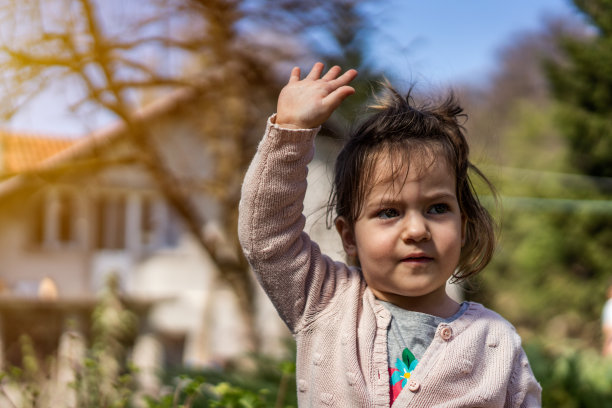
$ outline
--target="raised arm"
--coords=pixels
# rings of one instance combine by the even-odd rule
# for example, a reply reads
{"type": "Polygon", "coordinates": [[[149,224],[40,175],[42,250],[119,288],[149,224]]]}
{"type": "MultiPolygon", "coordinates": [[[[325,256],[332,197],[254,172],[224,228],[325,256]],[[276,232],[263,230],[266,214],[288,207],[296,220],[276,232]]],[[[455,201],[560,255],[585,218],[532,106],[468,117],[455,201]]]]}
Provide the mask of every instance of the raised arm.
{"type": "Polygon", "coordinates": [[[239,212],[239,237],[245,254],[264,289],[275,305],[282,318],[292,330],[299,330],[300,322],[307,311],[324,307],[322,299],[328,299],[335,289],[335,273],[328,273],[333,266],[328,258],[321,256],[317,245],[311,242],[307,234],[303,232],[305,218],[302,213],[306,185],[307,165],[314,153],[314,139],[319,127],[332,113],[345,98],[355,91],[347,84],[356,76],[356,71],[350,70],[341,75],[340,67],[333,67],[322,77],[323,65],[318,62],[304,79],[300,79],[300,68],[293,68],[289,82],[283,89],[279,97],[277,115],[270,119],[263,139],[244,179],[239,212]]]}

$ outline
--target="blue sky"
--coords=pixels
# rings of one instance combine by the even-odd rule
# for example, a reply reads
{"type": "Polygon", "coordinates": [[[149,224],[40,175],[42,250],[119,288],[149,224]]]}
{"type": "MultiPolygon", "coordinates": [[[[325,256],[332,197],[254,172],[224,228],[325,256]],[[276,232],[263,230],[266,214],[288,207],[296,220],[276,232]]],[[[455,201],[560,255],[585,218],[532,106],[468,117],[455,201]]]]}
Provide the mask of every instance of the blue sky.
{"type": "MultiPolygon", "coordinates": [[[[382,0],[373,2],[368,11],[374,32],[370,40],[372,62],[387,72],[389,76],[408,82],[417,82],[421,85],[442,86],[466,81],[477,82],[485,78],[495,67],[496,53],[500,47],[511,42],[513,35],[526,30],[534,30],[541,27],[545,16],[564,16],[576,14],[570,0],[382,0]]],[[[109,120],[108,116],[93,115],[74,119],[65,107],[70,94],[63,89],[55,89],[31,105],[30,109],[20,114],[11,122],[10,127],[15,130],[39,132],[44,134],[76,136],[85,134],[98,128],[109,120]]]]}
{"type": "Polygon", "coordinates": [[[372,21],[376,33],[371,42],[372,54],[382,67],[401,78],[440,85],[462,81],[479,81],[495,68],[496,53],[502,45],[511,43],[513,35],[526,30],[534,30],[542,26],[545,16],[565,16],[577,14],[570,0],[391,0],[379,2],[375,7],[381,11],[371,11],[372,21]],[[399,47],[403,49],[402,53],[392,52],[399,47]]]}

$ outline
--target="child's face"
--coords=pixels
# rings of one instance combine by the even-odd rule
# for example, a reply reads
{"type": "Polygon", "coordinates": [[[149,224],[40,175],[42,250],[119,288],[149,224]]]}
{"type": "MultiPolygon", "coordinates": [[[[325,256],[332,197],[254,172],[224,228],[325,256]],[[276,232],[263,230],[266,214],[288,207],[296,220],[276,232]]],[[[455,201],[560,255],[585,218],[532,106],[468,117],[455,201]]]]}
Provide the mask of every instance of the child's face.
{"type": "Polygon", "coordinates": [[[352,229],[341,216],[337,224],[347,254],[359,260],[365,280],[377,298],[408,308],[414,308],[415,302],[424,301],[429,304],[442,304],[449,301],[444,287],[457,266],[464,238],[464,226],[457,198],[454,173],[443,159],[432,162],[428,158],[417,160],[410,168],[406,176],[405,170],[393,177],[389,160],[383,155],[376,164],[375,172],[377,179],[373,188],[365,198],[364,205],[352,229]]]}

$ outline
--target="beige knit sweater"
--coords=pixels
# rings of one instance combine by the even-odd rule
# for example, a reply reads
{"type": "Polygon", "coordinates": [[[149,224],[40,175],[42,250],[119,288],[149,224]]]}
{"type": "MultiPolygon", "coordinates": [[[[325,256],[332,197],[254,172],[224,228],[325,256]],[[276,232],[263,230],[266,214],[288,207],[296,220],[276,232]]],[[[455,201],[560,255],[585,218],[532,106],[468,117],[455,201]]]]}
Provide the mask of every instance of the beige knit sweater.
{"type": "MultiPolygon", "coordinates": [[[[390,382],[387,359],[387,331],[391,316],[372,294],[358,270],[322,255],[319,248],[303,230],[305,219],[302,213],[308,163],[313,157],[316,130],[289,130],[277,128],[270,119],[257,153],[245,177],[240,205],[239,236],[246,255],[259,281],[297,341],[297,380],[299,407],[390,407],[390,382]]],[[[500,316],[476,303],[470,303],[468,310],[458,320],[439,326],[435,337],[392,407],[539,407],[541,390],[532,372],[518,336],[512,326],[500,316]]]]}

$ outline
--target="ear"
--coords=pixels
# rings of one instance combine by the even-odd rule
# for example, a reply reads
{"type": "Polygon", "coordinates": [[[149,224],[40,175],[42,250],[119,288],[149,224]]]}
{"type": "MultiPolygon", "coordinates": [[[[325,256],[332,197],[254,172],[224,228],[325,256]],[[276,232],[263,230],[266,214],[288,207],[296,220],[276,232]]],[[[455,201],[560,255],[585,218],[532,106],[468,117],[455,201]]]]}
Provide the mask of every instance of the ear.
{"type": "Polygon", "coordinates": [[[351,257],[357,257],[357,247],[354,232],[347,221],[345,217],[340,216],[336,218],[335,223],[336,228],[341,238],[345,252],[351,257]]]}

